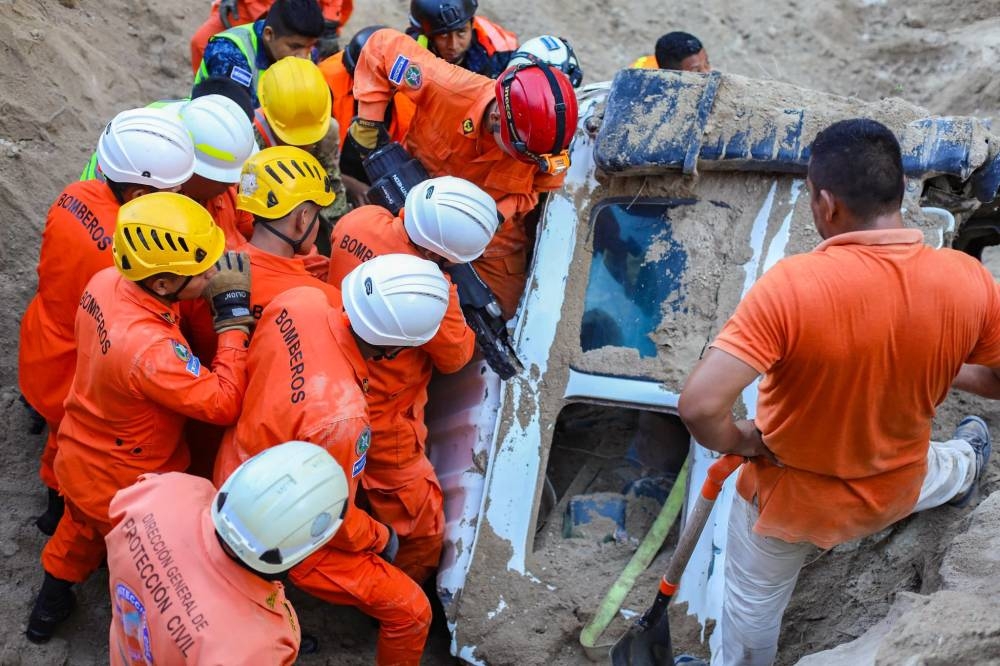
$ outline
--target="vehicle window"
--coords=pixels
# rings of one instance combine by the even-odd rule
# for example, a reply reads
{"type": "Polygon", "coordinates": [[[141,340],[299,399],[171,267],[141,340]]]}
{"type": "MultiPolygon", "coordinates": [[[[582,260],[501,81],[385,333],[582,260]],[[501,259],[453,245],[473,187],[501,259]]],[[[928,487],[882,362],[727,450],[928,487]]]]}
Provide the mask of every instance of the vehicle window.
{"type": "Polygon", "coordinates": [[[687,256],[682,246],[673,239],[670,218],[679,208],[696,204],[697,199],[678,199],[633,201],[632,199],[603,201],[594,208],[593,255],[585,297],[581,336],[581,349],[585,352],[608,346],[635,348],[641,357],[654,357],[658,351],[651,336],[668,308],[675,310],[685,307],[680,282],[686,268],[687,256]]]}

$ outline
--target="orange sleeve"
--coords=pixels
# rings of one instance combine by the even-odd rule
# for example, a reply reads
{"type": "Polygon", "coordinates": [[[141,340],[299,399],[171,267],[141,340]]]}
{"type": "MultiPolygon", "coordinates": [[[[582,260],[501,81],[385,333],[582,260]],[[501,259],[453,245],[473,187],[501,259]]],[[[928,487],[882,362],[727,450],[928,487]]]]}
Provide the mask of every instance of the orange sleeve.
{"type": "Polygon", "coordinates": [[[987,295],[983,326],[979,340],[969,356],[967,363],[985,365],[992,367],[1000,367],[1000,286],[984,266],[979,265],[978,269],[982,277],[987,295]]]}
{"type": "Polygon", "coordinates": [[[382,29],[373,34],[365,44],[355,70],[353,94],[358,103],[358,115],[363,118],[381,120],[394,93],[400,92],[418,106],[429,90],[447,94],[451,98],[466,99],[468,107],[472,105],[482,96],[482,82],[488,79],[448,63],[421,46],[409,36],[392,29],[382,29]],[[420,84],[416,87],[402,84],[407,69],[414,65],[420,70],[420,84]]]}
{"type": "Polygon", "coordinates": [[[218,348],[211,370],[201,367],[200,361],[185,348],[181,352],[173,340],[161,339],[155,342],[137,357],[131,377],[134,388],[149,399],[186,416],[217,425],[231,425],[239,415],[248,380],[246,364],[247,350],[247,335],[240,331],[231,330],[219,335],[218,348]]]}
{"type": "Polygon", "coordinates": [[[475,350],[475,335],[467,324],[459,302],[456,285],[452,284],[449,305],[438,331],[433,338],[420,348],[430,355],[436,369],[440,372],[447,374],[456,372],[465,366],[471,359],[475,350]]]}
{"type": "MultiPolygon", "coordinates": [[[[514,223],[517,218],[522,217],[535,208],[538,203],[539,196],[535,191],[528,193],[511,193],[504,196],[497,200],[497,209],[503,217],[505,225],[514,223]]],[[[497,232],[503,232],[502,229],[497,232]]]]}
{"type": "Polygon", "coordinates": [[[313,442],[327,450],[342,466],[350,488],[350,501],[344,520],[337,532],[331,540],[330,545],[338,549],[350,552],[372,551],[380,552],[388,542],[388,528],[374,519],[366,511],[353,504],[357,486],[365,465],[366,451],[357,452],[357,443],[367,429],[370,438],[370,428],[367,419],[356,417],[327,422],[319,428],[301,433],[304,440],[313,442]]]}
{"type": "Polygon", "coordinates": [[[785,287],[791,284],[790,277],[780,262],[759,279],[744,297],[711,345],[736,357],[762,374],[770,369],[786,355],[789,324],[791,314],[786,305],[791,300],[792,292],[785,287]]]}

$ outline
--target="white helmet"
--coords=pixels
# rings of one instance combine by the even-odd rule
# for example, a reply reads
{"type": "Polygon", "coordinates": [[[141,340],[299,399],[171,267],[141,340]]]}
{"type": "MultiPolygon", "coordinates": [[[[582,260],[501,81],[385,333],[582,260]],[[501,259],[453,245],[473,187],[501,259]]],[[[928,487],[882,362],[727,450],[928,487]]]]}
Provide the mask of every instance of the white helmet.
{"type": "Polygon", "coordinates": [[[233,100],[223,95],[211,94],[196,98],[183,105],[178,114],[182,122],[190,133],[194,144],[196,161],[194,172],[202,177],[218,182],[235,184],[240,180],[243,163],[257,150],[252,125],[242,108],[233,100]]]}
{"type": "Polygon", "coordinates": [[[168,189],[181,185],[189,179],[194,171],[195,163],[194,146],[190,135],[176,114],[166,109],[140,108],[121,112],[107,125],[98,142],[97,152],[98,166],[106,178],[118,183],[145,185],[158,189],[168,189]]]}
{"type": "Polygon", "coordinates": [[[409,191],[405,201],[404,226],[409,237],[415,244],[445,258],[452,263],[467,263],[478,258],[492,239],[498,224],[497,206],[492,197],[471,182],[452,176],[445,176],[422,181],[409,191]]]}
{"type": "Polygon", "coordinates": [[[560,70],[566,74],[574,88],[580,87],[583,79],[583,72],[574,51],[567,40],[549,35],[545,35],[525,41],[512,55],[507,67],[528,64],[537,60],[546,63],[560,70]]]}
{"type": "Polygon", "coordinates": [[[449,303],[450,284],[435,263],[408,254],[389,254],[375,257],[363,263],[346,275],[341,284],[344,308],[354,332],[370,345],[390,347],[423,345],[436,334],[449,303]]]}
{"type": "Polygon", "coordinates": [[[268,449],[244,462],[223,484],[216,495],[211,508],[212,521],[219,536],[247,567],[264,574],[274,574],[286,571],[303,560],[330,540],[341,525],[349,503],[349,488],[344,471],[335,459],[322,447],[303,441],[291,441],[268,449]]]}

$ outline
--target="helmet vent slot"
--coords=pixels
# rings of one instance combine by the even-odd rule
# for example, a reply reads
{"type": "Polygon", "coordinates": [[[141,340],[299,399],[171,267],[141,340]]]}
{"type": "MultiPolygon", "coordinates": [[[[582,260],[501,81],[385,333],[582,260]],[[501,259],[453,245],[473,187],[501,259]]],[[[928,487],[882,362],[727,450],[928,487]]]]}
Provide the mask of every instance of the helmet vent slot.
{"type": "Polygon", "coordinates": [[[172,236],[170,233],[163,233],[164,239],[172,251],[176,252],[177,248],[172,236]]]}
{"type": "Polygon", "coordinates": [[[177,242],[184,252],[188,252],[190,250],[189,249],[186,242],[184,238],[179,236],[177,239],[177,242]]]}
{"type": "Polygon", "coordinates": [[[151,248],[149,244],[146,240],[141,228],[136,228],[135,231],[137,237],[139,241],[142,245],[147,251],[151,251],[151,248]]]}
{"type": "Polygon", "coordinates": [[[291,160],[291,163],[294,168],[298,171],[301,176],[305,177],[306,175],[305,171],[302,168],[295,160],[291,160]]]}
{"type": "Polygon", "coordinates": [[[163,251],[165,249],[159,238],[158,232],[154,229],[151,229],[149,233],[152,241],[155,244],[159,250],[163,251]]]}
{"type": "Polygon", "coordinates": [[[295,179],[295,176],[290,169],[286,166],[284,162],[278,162],[278,167],[287,174],[290,179],[295,179]]]}
{"type": "Polygon", "coordinates": [[[278,184],[282,184],[283,182],[282,180],[271,166],[269,165],[264,167],[264,171],[274,179],[278,184]]]}

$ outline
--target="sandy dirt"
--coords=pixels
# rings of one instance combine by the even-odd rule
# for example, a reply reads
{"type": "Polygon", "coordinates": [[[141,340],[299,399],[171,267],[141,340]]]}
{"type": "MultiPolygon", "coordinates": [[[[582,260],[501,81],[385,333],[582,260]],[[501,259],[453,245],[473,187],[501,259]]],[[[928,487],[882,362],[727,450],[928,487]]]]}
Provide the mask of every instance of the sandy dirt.
{"type": "MultiPolygon", "coordinates": [[[[98,574],[80,590],[80,608],[57,639],[43,649],[28,645],[21,635],[40,574],[37,556],[44,541],[31,522],[44,506],[36,465],[43,437],[28,435],[28,418],[15,398],[18,318],[34,288],[34,268],[45,211],[60,189],[79,173],[105,122],[118,110],[185,94],[190,82],[187,39],[208,12],[203,0],[170,0],[157,4],[117,0],[0,0],[0,217],[8,223],[0,231],[0,295],[9,314],[0,321],[0,465],[4,469],[0,492],[7,508],[2,526],[0,594],[8,607],[1,620],[0,664],[106,664],[108,612],[105,574],[98,574]]],[[[995,114],[1000,102],[1000,82],[994,72],[1000,49],[1000,26],[995,0],[943,3],[936,0],[836,0],[830,3],[709,0],[701,3],[610,0],[508,0],[503,3],[482,2],[482,11],[526,38],[545,31],[564,36],[575,45],[589,82],[608,78],[639,55],[651,52],[654,39],[668,29],[689,29],[703,38],[714,66],[736,75],[777,79],[831,93],[875,100],[892,95],[939,113],[995,114]]],[[[936,593],[919,599],[878,659],[894,664],[918,651],[937,663],[961,663],[971,655],[990,656],[997,645],[996,587],[983,588],[990,597],[969,604],[967,587],[948,583],[950,571],[984,548],[987,535],[968,529],[971,510],[941,508],[907,520],[876,536],[820,555],[806,567],[786,617],[779,663],[793,663],[799,656],[852,640],[877,623],[904,592],[936,593]],[[973,617],[980,652],[947,651],[947,646],[960,644],[965,617],[973,617]],[[925,646],[930,625],[949,639],[944,646],[925,646]]],[[[608,575],[633,544],[590,538],[587,555],[600,572],[584,590],[553,596],[506,631],[509,642],[536,645],[534,652],[492,653],[495,663],[581,664],[575,638],[612,577],[608,575]]],[[[371,664],[375,631],[370,621],[349,609],[330,610],[293,593],[305,630],[322,636],[323,653],[301,658],[304,664],[371,664]]],[[[999,434],[1000,408],[987,402],[953,394],[943,406],[935,425],[935,436],[945,436],[965,413],[983,414],[999,434]]],[[[347,33],[373,23],[405,26],[405,1],[360,0],[347,33]]],[[[563,578],[579,575],[563,552],[568,546],[548,525],[538,551],[563,578]]],[[[726,266],[707,266],[697,301],[704,302],[718,285],[734,278],[726,266]]],[[[666,553],[661,554],[626,605],[643,609],[666,553]]],[[[698,356],[697,344],[658,339],[680,357],[674,382],[683,380],[682,366],[698,356]]],[[[673,608],[673,624],[683,646],[698,652],[695,628],[673,608]]],[[[607,418],[601,436],[624,442],[632,426],[628,419],[607,418]]],[[[438,627],[424,663],[448,664],[446,639],[438,627]]],[[[736,304],[729,298],[703,313],[712,328],[736,304]]],[[[714,233],[691,225],[682,229],[692,243],[721,241],[714,233]]],[[[992,465],[985,490],[1000,489],[1000,468],[992,465]]],[[[647,517],[631,516],[629,530],[640,530],[647,517]]],[[[629,359],[593,357],[580,362],[607,363],[629,359]]],[[[809,237],[791,240],[808,248],[809,237]]],[[[738,264],[741,256],[735,248],[730,261],[738,264]]],[[[711,333],[700,328],[693,340],[711,333]]]]}

